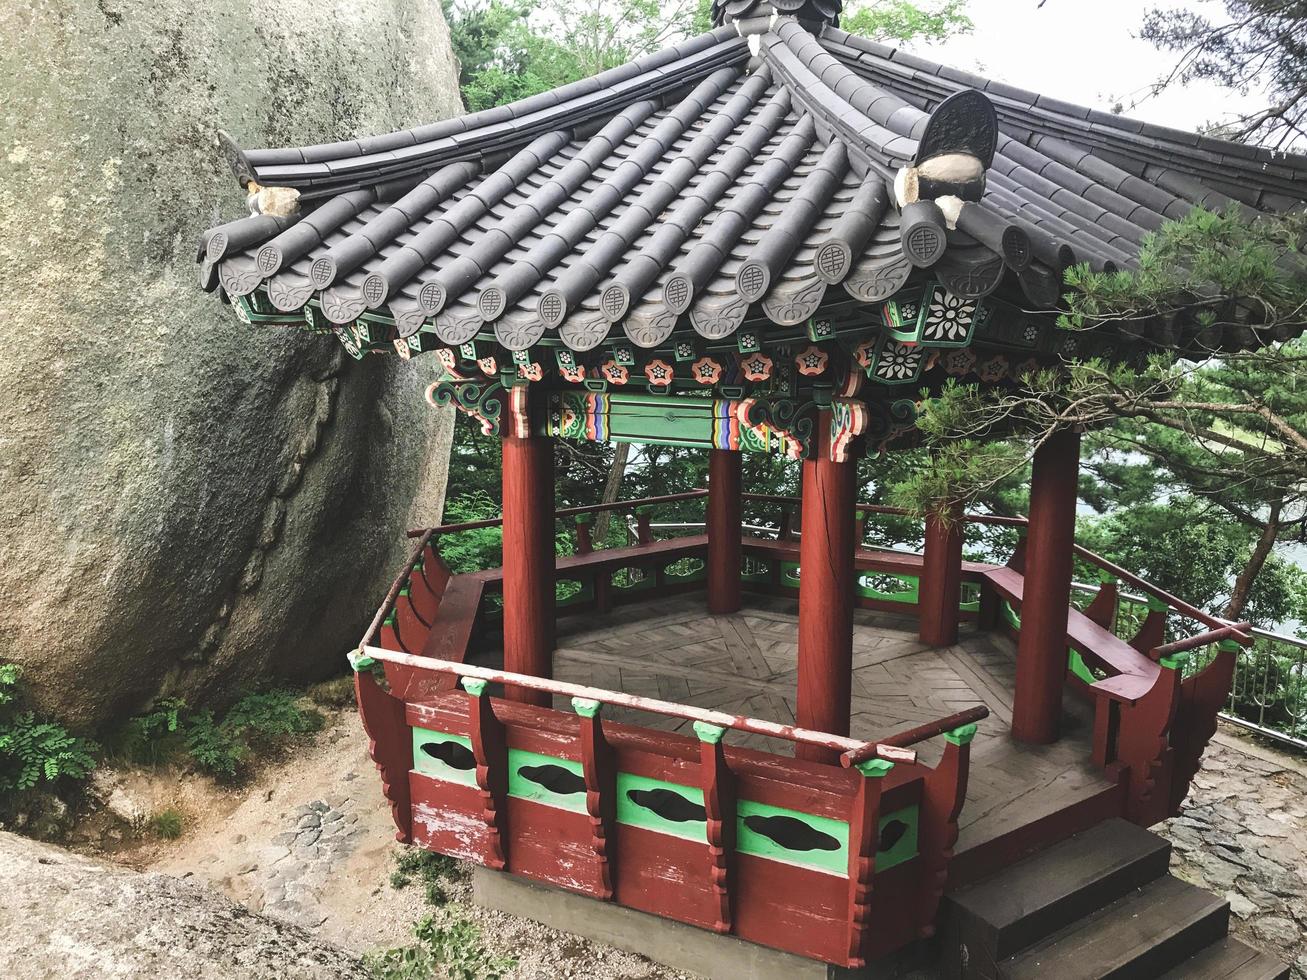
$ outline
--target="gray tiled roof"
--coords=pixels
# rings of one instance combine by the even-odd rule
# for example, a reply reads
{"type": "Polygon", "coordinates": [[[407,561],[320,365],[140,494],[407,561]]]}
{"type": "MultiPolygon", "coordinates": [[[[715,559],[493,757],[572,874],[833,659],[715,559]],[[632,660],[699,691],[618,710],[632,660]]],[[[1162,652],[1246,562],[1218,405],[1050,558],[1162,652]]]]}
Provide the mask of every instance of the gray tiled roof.
{"type": "MultiPolygon", "coordinates": [[[[301,148],[231,152],[241,180],[299,189],[302,212],[287,218],[253,215],[208,230],[200,244],[201,283],[239,297],[262,289],[273,306],[289,313],[316,299],[328,320],[347,324],[369,309],[393,316],[403,337],[425,325],[450,345],[492,329],[503,346],[519,351],[554,333],[578,351],[624,334],[642,348],[661,344],[678,325],[721,339],[758,313],[783,326],[802,322],[833,300],[882,301],[901,287],[915,268],[927,268],[959,297],[984,296],[1006,282],[1040,306],[1056,303],[1062,268],[1083,260],[1098,269],[1131,268],[1146,234],[1197,205],[1255,213],[1300,208],[1307,197],[1307,160],[1142,123],[1061,102],[932,63],[840,31],[782,16],[738,21],[627,65],[518,103],[386,136],[301,148]],[[941,135],[982,143],[983,180],[950,226],[932,197],[904,201],[893,184],[941,135]],[[950,97],[954,119],[969,135],[943,125],[940,104],[950,97]]],[[[750,0],[724,0],[726,13],[754,11],[750,0]]]]}

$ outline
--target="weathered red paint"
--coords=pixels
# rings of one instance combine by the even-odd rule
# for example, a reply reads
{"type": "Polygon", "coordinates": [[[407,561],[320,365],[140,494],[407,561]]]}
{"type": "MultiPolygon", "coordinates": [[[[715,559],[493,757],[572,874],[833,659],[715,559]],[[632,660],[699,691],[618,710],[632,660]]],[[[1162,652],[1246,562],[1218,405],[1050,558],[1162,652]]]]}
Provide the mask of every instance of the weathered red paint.
{"type": "MultiPolygon", "coordinates": [[[[846,736],[849,732],[851,699],[854,529],[856,478],[856,462],[833,462],[825,451],[819,451],[802,463],[802,496],[796,721],[804,727],[846,736]]],[[[798,746],[795,756],[816,761],[834,761],[835,753],[818,746],[798,746]]],[[[828,445],[831,416],[829,411],[820,412],[816,446],[828,445]]]]}
{"type": "MultiPolygon", "coordinates": [[[[510,434],[502,438],[504,647],[504,663],[511,671],[539,677],[551,677],[554,630],[554,579],[555,573],[553,448],[551,439],[534,435],[523,438],[510,434]]],[[[509,698],[548,706],[547,694],[514,687],[506,692],[509,698]]]]}
{"type": "Polygon", "coordinates": [[[713,449],[709,451],[709,493],[706,516],[709,545],[707,564],[707,599],[709,611],[717,615],[737,612],[741,606],[741,569],[742,547],[741,512],[741,486],[742,452],[729,450],[713,449]]]}
{"type": "Polygon", "coordinates": [[[1058,739],[1063,681],[1066,670],[1066,635],[1072,571],[1080,437],[1074,430],[1063,430],[1050,437],[1035,453],[1031,485],[1029,531],[1025,563],[1025,586],[1020,611],[1021,619],[1012,725],[1013,738],[1041,745],[1058,739]]]}
{"type": "Polygon", "coordinates": [[[925,523],[924,557],[919,590],[919,637],[922,643],[937,647],[950,646],[957,643],[960,618],[963,524],[962,508],[955,504],[927,515],[925,523]]]}

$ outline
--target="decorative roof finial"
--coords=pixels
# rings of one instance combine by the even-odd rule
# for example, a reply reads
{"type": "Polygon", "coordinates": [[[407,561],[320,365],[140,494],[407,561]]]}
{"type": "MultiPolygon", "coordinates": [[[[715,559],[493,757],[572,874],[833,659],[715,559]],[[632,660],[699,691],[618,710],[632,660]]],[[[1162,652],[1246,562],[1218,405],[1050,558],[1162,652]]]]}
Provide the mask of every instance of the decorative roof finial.
{"type": "Polygon", "coordinates": [[[712,0],[712,21],[716,25],[758,17],[769,17],[773,15],[791,16],[803,21],[816,22],[837,25],[839,15],[843,5],[842,0],[712,0]]]}

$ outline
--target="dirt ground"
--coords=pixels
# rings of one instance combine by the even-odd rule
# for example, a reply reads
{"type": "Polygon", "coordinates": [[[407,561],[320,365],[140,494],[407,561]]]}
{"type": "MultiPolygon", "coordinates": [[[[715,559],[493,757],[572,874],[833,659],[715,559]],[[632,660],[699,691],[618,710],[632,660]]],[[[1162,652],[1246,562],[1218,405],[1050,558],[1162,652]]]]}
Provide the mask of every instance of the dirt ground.
{"type": "MultiPolygon", "coordinates": [[[[394,828],[356,713],[352,709],[329,712],[325,729],[290,758],[268,766],[237,790],[224,790],[196,776],[179,782],[153,773],[135,773],[125,779],[125,787],[154,812],[171,805],[185,813],[185,829],[180,839],[166,842],[150,836],[111,852],[110,857],[134,867],[183,877],[194,875],[212,883],[236,901],[312,929],[317,935],[361,954],[411,943],[413,923],[430,912],[419,881],[399,890],[389,883],[395,856],[404,847],[394,842],[394,828]]],[[[673,971],[644,958],[552,930],[531,921],[471,906],[468,878],[455,875],[447,885],[448,897],[478,925],[490,952],[517,958],[517,965],[504,976],[513,980],[577,977],[629,980],[692,980],[688,975],[673,971]]]]}
{"type": "MultiPolygon", "coordinates": [[[[356,714],[350,709],[329,712],[324,730],[288,758],[266,765],[247,785],[225,790],[200,777],[182,779],[148,771],[123,774],[123,788],[149,813],[172,805],[186,816],[181,839],[166,842],[146,834],[111,848],[111,858],[138,868],[209,881],[233,899],[259,911],[291,921],[360,954],[410,943],[413,923],[430,912],[420,882],[398,890],[389,881],[400,850],[356,714]]],[[[1176,843],[1174,871],[1232,899],[1234,932],[1295,966],[1294,978],[1307,976],[1303,934],[1307,836],[1307,767],[1302,760],[1263,748],[1225,729],[1210,753],[1183,816],[1158,828],[1176,843]],[[1221,818],[1241,821],[1242,842],[1206,840],[1225,831],[1221,818]],[[1258,819],[1264,819],[1269,837],[1257,837],[1258,819]]],[[[693,980],[645,958],[571,936],[513,916],[472,906],[467,876],[456,872],[445,885],[452,907],[478,925],[490,952],[516,957],[517,965],[504,976],[514,980],[577,977],[617,980],[693,980]]]]}

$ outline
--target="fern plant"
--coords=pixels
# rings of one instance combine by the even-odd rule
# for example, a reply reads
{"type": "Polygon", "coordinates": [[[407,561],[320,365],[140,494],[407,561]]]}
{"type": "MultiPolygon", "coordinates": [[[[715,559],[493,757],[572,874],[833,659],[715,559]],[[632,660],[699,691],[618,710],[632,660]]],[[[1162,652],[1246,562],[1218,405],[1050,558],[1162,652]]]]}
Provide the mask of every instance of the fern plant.
{"type": "Polygon", "coordinates": [[[21,668],[13,664],[0,664],[0,793],[32,790],[42,783],[52,784],[64,778],[79,779],[86,777],[95,767],[98,748],[94,742],[71,734],[61,724],[38,717],[35,712],[16,710],[21,701],[21,668]]]}

